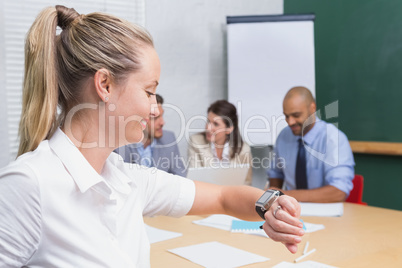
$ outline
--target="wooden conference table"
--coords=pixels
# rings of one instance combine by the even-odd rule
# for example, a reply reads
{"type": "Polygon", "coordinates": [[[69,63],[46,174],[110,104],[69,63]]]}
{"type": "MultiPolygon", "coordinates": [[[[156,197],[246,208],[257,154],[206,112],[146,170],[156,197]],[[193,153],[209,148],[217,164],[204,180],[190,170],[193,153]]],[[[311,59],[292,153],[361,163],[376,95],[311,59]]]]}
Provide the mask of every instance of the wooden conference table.
{"type": "MultiPolygon", "coordinates": [[[[316,251],[301,261],[311,260],[339,267],[402,267],[402,211],[392,210],[348,203],[344,203],[344,214],[340,217],[301,217],[306,222],[326,225],[324,229],[306,235],[305,240],[309,240],[309,250],[316,247],[316,251]]],[[[162,229],[182,233],[184,236],[159,242],[151,245],[151,267],[201,267],[194,263],[169,252],[167,250],[206,242],[217,241],[253,253],[270,258],[267,262],[253,264],[246,267],[271,267],[283,261],[291,262],[302,254],[303,249],[301,246],[296,254],[292,254],[280,243],[275,242],[270,239],[258,236],[230,232],[210,227],[193,224],[192,221],[204,218],[200,216],[187,216],[179,218],[160,217],[145,218],[145,222],[151,226],[162,229]]]]}

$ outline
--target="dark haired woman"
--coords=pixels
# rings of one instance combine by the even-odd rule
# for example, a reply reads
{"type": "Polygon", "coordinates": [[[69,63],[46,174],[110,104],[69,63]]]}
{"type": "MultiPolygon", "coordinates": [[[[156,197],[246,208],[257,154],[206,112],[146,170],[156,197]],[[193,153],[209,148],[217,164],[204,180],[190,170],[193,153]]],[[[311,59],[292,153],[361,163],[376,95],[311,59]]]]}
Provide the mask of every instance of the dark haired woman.
{"type": "Polygon", "coordinates": [[[249,145],[244,142],[241,137],[238,125],[238,119],[236,107],[232,104],[225,100],[218,100],[210,105],[207,111],[208,112],[206,128],[205,132],[194,134],[190,139],[188,156],[190,161],[189,167],[226,167],[232,165],[251,164],[245,182],[245,184],[251,185],[252,177],[251,158],[251,153],[249,145]]]}

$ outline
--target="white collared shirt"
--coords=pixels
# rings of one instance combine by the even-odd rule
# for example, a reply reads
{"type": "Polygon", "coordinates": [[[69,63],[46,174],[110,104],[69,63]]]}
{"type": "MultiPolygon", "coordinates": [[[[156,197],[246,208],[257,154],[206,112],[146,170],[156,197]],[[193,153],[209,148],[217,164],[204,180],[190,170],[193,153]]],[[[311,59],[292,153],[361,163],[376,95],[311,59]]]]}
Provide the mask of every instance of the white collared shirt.
{"type": "Polygon", "coordinates": [[[24,154],[8,166],[0,170],[0,267],[150,267],[149,245],[142,216],[165,215],[178,217],[187,214],[192,206],[195,195],[195,187],[192,181],[151,168],[126,163],[114,152],[108,158],[100,175],[90,165],[79,151],[59,128],[49,141],[43,141],[35,151],[24,154]]]}
{"type": "Polygon", "coordinates": [[[222,155],[222,159],[219,159],[217,155],[216,148],[214,142],[211,142],[210,144],[212,153],[214,158],[218,160],[217,161],[223,164],[227,164],[228,165],[230,164],[229,147],[229,142],[226,142],[224,145],[222,155]]]}

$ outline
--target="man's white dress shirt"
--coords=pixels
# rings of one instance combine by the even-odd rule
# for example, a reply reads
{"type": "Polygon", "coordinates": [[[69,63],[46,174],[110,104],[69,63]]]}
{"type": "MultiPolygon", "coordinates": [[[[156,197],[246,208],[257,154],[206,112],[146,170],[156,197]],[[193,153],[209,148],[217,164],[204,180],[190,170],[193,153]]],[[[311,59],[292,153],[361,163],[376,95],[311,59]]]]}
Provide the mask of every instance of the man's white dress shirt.
{"type": "Polygon", "coordinates": [[[132,164],[124,163],[119,155],[112,153],[107,160],[101,174],[97,173],[63,132],[59,128],[50,140],[43,141],[35,151],[24,154],[8,166],[0,170],[0,267],[119,267],[150,267],[150,248],[142,216],[163,215],[178,217],[186,215],[192,206],[195,195],[195,187],[192,181],[151,168],[147,168],[132,164]]]}

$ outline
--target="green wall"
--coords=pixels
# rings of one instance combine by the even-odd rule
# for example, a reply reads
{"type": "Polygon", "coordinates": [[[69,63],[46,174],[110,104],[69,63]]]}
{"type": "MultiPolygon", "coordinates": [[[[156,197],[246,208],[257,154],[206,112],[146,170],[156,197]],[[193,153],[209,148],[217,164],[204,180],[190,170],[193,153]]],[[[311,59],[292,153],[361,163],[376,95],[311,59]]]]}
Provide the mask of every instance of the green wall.
{"type": "MultiPolygon", "coordinates": [[[[325,110],[326,106],[338,100],[339,110],[338,117],[327,121],[334,123],[348,136],[349,140],[368,141],[402,142],[402,125],[400,118],[402,110],[402,1],[381,0],[284,0],[284,14],[311,13],[316,14],[315,28],[316,96],[318,109],[325,110]]],[[[402,189],[402,157],[393,156],[355,154],[356,168],[356,173],[364,175],[365,183],[363,200],[370,205],[402,210],[402,199],[399,193],[402,189]]]]}

